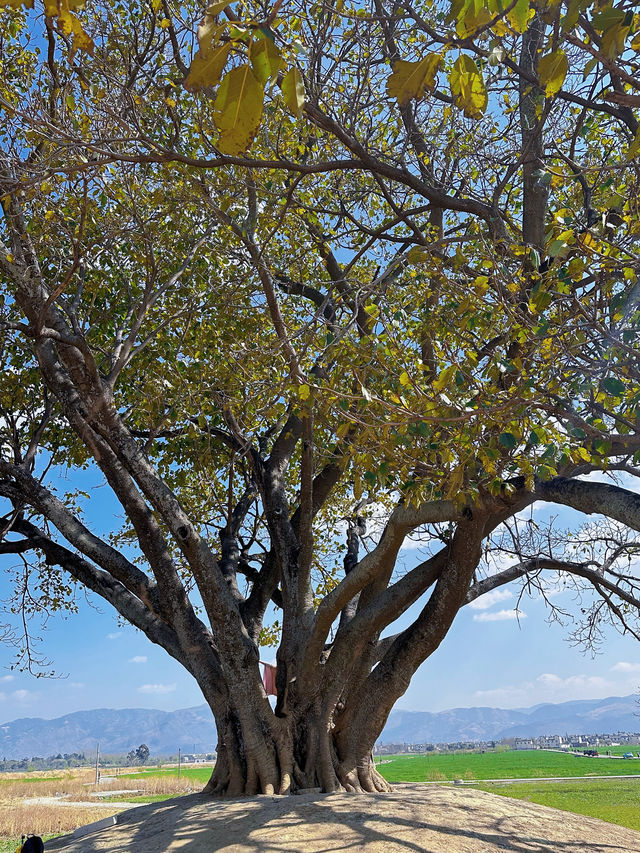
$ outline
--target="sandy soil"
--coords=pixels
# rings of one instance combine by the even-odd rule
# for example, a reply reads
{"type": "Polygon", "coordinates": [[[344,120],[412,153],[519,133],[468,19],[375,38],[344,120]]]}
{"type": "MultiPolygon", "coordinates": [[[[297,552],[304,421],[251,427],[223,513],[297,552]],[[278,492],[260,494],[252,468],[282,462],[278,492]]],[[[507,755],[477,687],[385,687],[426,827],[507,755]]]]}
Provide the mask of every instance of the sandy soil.
{"type": "Polygon", "coordinates": [[[369,853],[496,853],[502,851],[526,853],[640,853],[640,832],[580,816],[475,790],[415,785],[397,785],[394,793],[381,795],[311,794],[289,797],[269,797],[216,801],[197,794],[144,806],[117,815],[117,825],[77,840],[67,836],[47,843],[46,850],[79,853],[164,853],[168,851],[191,853],[330,853],[334,851],[365,851],[369,853]]]}

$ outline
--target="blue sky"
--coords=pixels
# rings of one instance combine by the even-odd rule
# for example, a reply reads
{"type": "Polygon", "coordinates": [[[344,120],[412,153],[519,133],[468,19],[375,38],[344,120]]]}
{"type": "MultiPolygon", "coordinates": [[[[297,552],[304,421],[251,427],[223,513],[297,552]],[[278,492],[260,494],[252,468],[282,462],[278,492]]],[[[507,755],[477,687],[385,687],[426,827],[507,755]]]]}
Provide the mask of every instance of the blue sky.
{"type": "MultiPolygon", "coordinates": [[[[609,629],[600,653],[593,657],[569,645],[566,628],[545,622],[546,608],[540,598],[523,597],[515,613],[518,584],[499,589],[462,610],[439,650],[419,669],[409,689],[397,704],[398,709],[434,711],[478,705],[511,708],[541,703],[632,694],[640,687],[640,643],[609,629]]],[[[132,627],[121,624],[113,610],[93,595],[88,601],[79,596],[80,613],[66,617],[51,616],[44,632],[41,646],[60,678],[39,678],[9,670],[13,652],[0,644],[0,723],[27,716],[51,718],[79,710],[98,708],[153,708],[170,710],[202,704],[203,700],[195,681],[176,662],[132,627]]],[[[87,473],[76,482],[91,495],[86,517],[98,531],[104,531],[113,517],[106,489],[93,485],[87,473]]],[[[553,512],[564,525],[579,525],[581,516],[544,507],[536,511],[539,519],[553,512]]],[[[407,567],[419,559],[416,548],[408,548],[402,556],[407,567]]],[[[0,599],[8,595],[8,575],[4,570],[0,584],[0,599]]],[[[16,558],[0,557],[0,567],[7,569],[16,558]]],[[[273,660],[276,650],[264,649],[262,659],[273,660]]],[[[555,600],[568,605],[568,592],[555,600]]]]}

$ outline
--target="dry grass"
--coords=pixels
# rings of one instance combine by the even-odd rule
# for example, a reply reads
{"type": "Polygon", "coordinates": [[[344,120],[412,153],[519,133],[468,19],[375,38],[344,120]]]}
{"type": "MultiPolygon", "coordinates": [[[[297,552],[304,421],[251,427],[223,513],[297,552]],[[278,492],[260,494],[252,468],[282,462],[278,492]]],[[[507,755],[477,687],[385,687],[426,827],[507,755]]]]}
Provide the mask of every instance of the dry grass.
{"type": "Polygon", "coordinates": [[[23,834],[33,833],[43,836],[59,834],[72,831],[78,827],[106,817],[109,813],[107,810],[87,807],[66,807],[26,804],[20,800],[0,802],[0,839],[18,838],[23,834]]]}
{"type": "MultiPolygon", "coordinates": [[[[95,786],[95,773],[92,769],[82,768],[69,771],[3,774],[0,778],[0,849],[6,849],[2,843],[29,833],[47,836],[70,832],[78,827],[106,817],[120,810],[115,806],[112,813],[108,808],[93,807],[85,804],[96,799],[90,795],[98,791],[105,793],[111,791],[136,791],[131,796],[147,796],[178,795],[193,789],[193,780],[170,776],[164,777],[132,778],[122,775],[101,782],[99,786],[95,786]],[[60,805],[25,802],[34,798],[62,796],[65,803],[60,805]],[[67,804],[78,801],[77,807],[67,804]]],[[[120,801],[129,799],[125,793],[117,797],[120,801]]]]}
{"type": "Polygon", "coordinates": [[[186,778],[179,779],[172,776],[151,776],[147,778],[131,778],[126,775],[122,775],[102,781],[96,786],[94,770],[83,769],[65,772],[62,779],[60,773],[47,775],[43,773],[31,774],[35,779],[29,779],[30,774],[5,774],[0,779],[0,803],[11,800],[41,797],[64,796],[67,800],[83,802],[91,801],[95,792],[105,793],[111,791],[136,791],[142,794],[151,796],[183,793],[193,789],[193,781],[186,778]]]}

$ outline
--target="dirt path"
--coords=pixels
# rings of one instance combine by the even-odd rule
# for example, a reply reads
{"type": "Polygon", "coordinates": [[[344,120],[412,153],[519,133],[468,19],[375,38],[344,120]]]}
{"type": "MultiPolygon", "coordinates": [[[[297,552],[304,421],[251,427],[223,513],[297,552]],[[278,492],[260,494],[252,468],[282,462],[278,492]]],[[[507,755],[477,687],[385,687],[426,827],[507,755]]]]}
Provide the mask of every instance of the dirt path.
{"type": "Polygon", "coordinates": [[[114,802],[104,802],[99,800],[83,801],[70,800],[62,797],[50,796],[52,797],[37,797],[24,799],[23,801],[26,806],[49,806],[79,808],[86,807],[94,809],[100,809],[113,811],[119,809],[130,809],[140,807],[140,803],[120,801],[114,802]]]}
{"type": "Polygon", "coordinates": [[[145,806],[117,815],[117,825],[77,840],[69,836],[49,842],[45,850],[69,853],[179,853],[331,853],[337,851],[376,853],[497,853],[502,850],[517,853],[640,853],[640,833],[613,824],[475,790],[445,787],[429,787],[417,785],[397,785],[394,793],[382,795],[313,794],[291,797],[263,797],[218,802],[197,794],[145,806]]]}

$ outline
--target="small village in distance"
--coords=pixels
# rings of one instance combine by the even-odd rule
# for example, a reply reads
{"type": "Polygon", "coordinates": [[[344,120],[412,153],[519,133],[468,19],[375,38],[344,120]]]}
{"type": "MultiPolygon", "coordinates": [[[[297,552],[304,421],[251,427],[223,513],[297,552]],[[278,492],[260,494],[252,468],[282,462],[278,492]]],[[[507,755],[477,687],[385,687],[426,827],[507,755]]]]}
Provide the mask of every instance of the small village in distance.
{"type": "Polygon", "coordinates": [[[550,749],[571,750],[582,750],[586,748],[613,747],[625,744],[640,744],[640,732],[618,732],[611,734],[588,734],[544,735],[526,738],[515,737],[498,740],[478,741],[474,740],[445,743],[391,743],[377,744],[374,751],[376,755],[390,755],[408,753],[471,751],[485,751],[503,747],[519,750],[550,749]]]}

